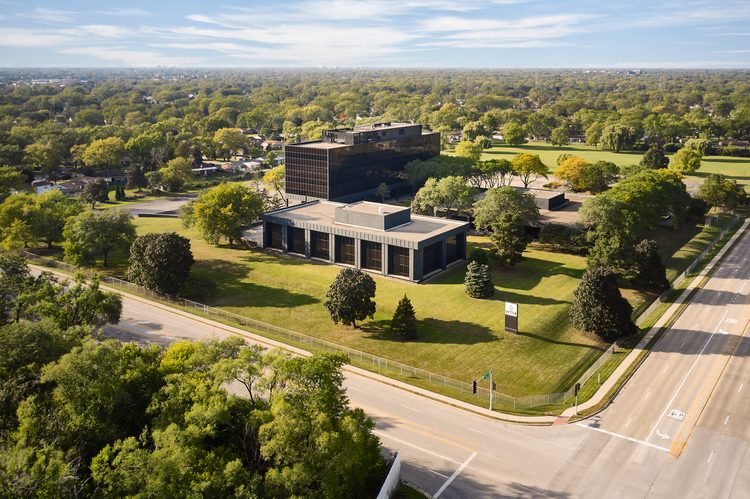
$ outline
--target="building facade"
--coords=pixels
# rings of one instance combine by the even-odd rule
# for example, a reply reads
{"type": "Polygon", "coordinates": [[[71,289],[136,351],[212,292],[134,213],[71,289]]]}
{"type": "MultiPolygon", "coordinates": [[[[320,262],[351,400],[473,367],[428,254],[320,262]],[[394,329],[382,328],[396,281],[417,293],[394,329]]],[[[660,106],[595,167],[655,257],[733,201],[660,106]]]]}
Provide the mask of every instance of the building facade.
{"type": "Polygon", "coordinates": [[[423,131],[420,124],[392,123],[378,123],[349,129],[325,130],[322,140],[287,145],[285,149],[286,173],[286,193],[290,199],[304,201],[319,199],[352,202],[373,194],[381,183],[385,183],[392,191],[408,187],[404,174],[404,165],[413,160],[430,158],[440,154],[440,133],[423,131]]]}
{"type": "Polygon", "coordinates": [[[263,247],[276,249],[285,252],[334,264],[353,267],[418,282],[437,273],[466,258],[466,238],[469,226],[467,222],[413,215],[409,208],[377,203],[361,202],[346,204],[327,201],[314,201],[269,212],[263,215],[263,247]]]}

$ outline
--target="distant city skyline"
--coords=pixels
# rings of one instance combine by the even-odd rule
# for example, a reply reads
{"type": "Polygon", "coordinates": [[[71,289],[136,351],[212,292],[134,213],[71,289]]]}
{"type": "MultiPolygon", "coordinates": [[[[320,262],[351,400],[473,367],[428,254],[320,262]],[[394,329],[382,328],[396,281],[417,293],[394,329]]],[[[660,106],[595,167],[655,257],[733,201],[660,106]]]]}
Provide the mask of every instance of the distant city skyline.
{"type": "Polygon", "coordinates": [[[220,67],[317,67],[500,68],[750,68],[750,1],[744,0],[624,1],[620,2],[525,0],[320,0],[223,2],[215,4],[193,1],[24,1],[0,0],[0,67],[140,67],[169,66],[220,67]]]}

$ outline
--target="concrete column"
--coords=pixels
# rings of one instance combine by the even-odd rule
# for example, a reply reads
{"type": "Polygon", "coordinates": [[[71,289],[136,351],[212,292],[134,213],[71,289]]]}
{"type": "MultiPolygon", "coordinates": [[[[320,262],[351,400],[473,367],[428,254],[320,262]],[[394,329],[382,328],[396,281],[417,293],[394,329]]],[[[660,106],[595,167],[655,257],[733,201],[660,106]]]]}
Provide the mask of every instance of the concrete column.
{"type": "Polygon", "coordinates": [[[329,234],[329,262],[331,263],[335,263],[335,237],[337,237],[333,234],[329,234]]]}
{"type": "Polygon", "coordinates": [[[410,279],[414,281],[418,281],[422,279],[423,275],[422,255],[420,250],[409,248],[409,275],[410,279]]]}
{"type": "Polygon", "coordinates": [[[383,275],[387,275],[388,273],[389,246],[388,244],[382,242],[381,249],[381,253],[382,271],[383,275]]]}
{"type": "Polygon", "coordinates": [[[304,253],[306,258],[310,258],[311,256],[311,230],[309,229],[304,229],[305,231],[305,246],[304,253]]]}
{"type": "Polygon", "coordinates": [[[361,248],[362,240],[354,238],[354,248],[355,268],[360,269],[361,267],[361,248]]]}
{"type": "Polygon", "coordinates": [[[287,225],[282,225],[282,248],[285,253],[288,251],[288,233],[289,233],[287,225]]]}

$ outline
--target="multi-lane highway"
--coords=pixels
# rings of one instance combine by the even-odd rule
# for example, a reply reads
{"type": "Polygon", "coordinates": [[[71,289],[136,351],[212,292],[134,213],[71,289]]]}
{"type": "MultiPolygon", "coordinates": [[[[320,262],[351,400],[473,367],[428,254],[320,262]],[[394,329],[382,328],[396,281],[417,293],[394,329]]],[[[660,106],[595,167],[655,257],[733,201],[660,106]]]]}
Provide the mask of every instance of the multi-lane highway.
{"type": "MultiPolygon", "coordinates": [[[[352,403],[363,408],[376,422],[376,431],[387,450],[400,450],[404,459],[403,478],[438,497],[750,497],[750,358],[750,340],[744,336],[750,317],[750,237],[741,238],[710,280],[701,289],[610,407],[596,416],[576,424],[540,427],[507,424],[452,407],[351,372],[347,373],[346,386],[352,403]]],[[[194,339],[232,334],[231,328],[141,300],[125,297],[122,323],[108,331],[125,339],[168,341],[175,337],[194,339]]]]}

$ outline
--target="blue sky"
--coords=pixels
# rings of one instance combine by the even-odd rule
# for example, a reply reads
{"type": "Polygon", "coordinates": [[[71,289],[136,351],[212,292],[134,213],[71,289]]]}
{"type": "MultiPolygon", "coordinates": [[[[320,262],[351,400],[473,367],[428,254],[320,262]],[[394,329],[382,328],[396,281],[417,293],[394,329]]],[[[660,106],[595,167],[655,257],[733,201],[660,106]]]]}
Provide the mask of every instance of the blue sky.
{"type": "Polygon", "coordinates": [[[34,67],[38,66],[109,67],[197,66],[206,67],[497,67],[750,68],[750,0],[654,0],[648,1],[608,0],[368,0],[224,1],[80,1],[0,0],[0,67],[34,67]]]}

